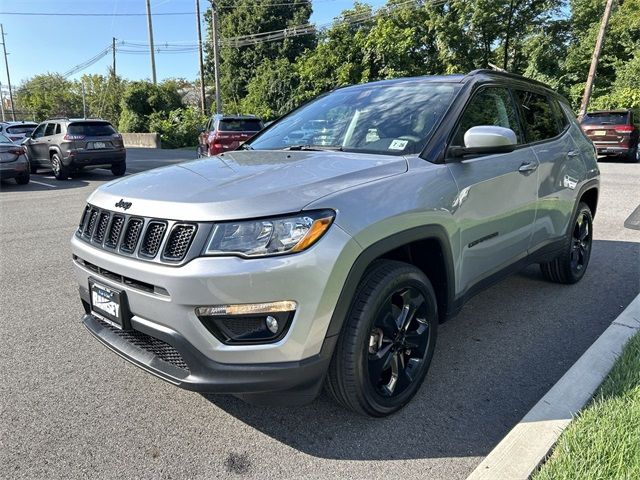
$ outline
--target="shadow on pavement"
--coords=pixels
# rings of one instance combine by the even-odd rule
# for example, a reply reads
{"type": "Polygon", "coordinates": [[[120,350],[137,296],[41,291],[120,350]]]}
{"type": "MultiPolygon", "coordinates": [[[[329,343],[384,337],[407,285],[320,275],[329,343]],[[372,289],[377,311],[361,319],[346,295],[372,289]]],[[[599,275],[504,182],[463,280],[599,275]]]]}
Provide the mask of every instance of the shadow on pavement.
{"type": "Polygon", "coordinates": [[[480,294],[469,302],[458,316],[441,325],[434,360],[425,382],[413,401],[399,413],[384,419],[370,419],[357,416],[337,406],[324,394],[312,404],[298,407],[260,407],[249,405],[231,396],[206,395],[208,400],[238,419],[286,445],[313,456],[333,459],[376,460],[472,456],[485,456],[582,354],[637,294],[640,288],[639,243],[595,240],[589,271],[578,285],[559,285],[546,282],[535,265],[480,294]]]}

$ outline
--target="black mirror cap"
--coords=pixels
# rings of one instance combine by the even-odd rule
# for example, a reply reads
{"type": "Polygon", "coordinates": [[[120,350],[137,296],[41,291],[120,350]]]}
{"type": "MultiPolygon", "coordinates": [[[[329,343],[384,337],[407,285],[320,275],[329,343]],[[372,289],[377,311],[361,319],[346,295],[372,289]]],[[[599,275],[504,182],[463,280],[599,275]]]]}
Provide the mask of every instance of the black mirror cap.
{"type": "Polygon", "coordinates": [[[518,145],[512,144],[507,145],[482,147],[450,147],[448,150],[448,156],[450,157],[463,159],[464,157],[474,155],[474,156],[483,155],[509,153],[515,150],[518,145]]]}

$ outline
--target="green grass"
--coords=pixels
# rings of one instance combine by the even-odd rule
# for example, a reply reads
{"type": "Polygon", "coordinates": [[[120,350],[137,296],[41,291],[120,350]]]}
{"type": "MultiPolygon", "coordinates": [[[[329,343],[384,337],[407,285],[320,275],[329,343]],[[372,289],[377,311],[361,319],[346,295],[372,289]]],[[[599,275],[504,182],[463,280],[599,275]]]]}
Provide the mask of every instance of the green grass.
{"type": "Polygon", "coordinates": [[[630,340],[608,376],[598,390],[592,401],[574,420],[561,436],[548,460],[532,478],[536,480],[603,480],[608,479],[633,480],[640,479],[640,333],[630,340]]]}

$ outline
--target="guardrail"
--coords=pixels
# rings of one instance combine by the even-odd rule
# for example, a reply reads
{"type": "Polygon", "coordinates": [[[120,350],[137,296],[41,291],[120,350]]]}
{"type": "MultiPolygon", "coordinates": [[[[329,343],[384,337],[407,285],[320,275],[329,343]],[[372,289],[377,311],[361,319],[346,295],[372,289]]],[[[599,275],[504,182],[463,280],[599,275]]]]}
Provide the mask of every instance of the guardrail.
{"type": "Polygon", "coordinates": [[[133,147],[158,148],[161,148],[161,143],[160,134],[156,133],[121,133],[126,148],[133,147]]]}

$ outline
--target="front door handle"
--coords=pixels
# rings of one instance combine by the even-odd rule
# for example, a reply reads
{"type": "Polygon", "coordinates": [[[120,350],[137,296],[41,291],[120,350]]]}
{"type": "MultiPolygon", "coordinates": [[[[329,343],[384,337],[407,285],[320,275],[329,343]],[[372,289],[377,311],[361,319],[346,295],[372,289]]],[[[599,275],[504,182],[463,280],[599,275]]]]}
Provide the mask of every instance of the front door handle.
{"type": "Polygon", "coordinates": [[[527,174],[532,172],[536,170],[538,168],[538,164],[535,162],[531,162],[529,163],[524,163],[519,167],[518,171],[521,173],[527,174]]]}
{"type": "Polygon", "coordinates": [[[579,154],[579,152],[574,150],[575,151],[569,151],[567,154],[568,157],[577,157],[579,154]]]}

